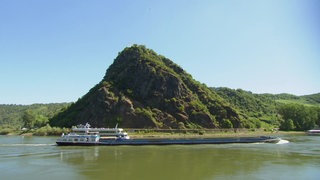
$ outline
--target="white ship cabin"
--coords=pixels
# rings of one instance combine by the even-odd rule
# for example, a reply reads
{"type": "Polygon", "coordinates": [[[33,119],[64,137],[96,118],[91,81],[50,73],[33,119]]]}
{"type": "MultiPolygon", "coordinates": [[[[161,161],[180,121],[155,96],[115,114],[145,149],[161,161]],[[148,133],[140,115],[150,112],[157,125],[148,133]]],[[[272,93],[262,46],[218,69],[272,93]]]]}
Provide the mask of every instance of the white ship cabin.
{"type": "MultiPolygon", "coordinates": [[[[100,136],[101,138],[108,137],[114,137],[124,139],[129,139],[129,137],[127,133],[121,128],[97,128],[100,136]]],[[[94,132],[97,129],[93,129],[94,132]]]]}
{"type": "Polygon", "coordinates": [[[72,133],[73,132],[79,135],[97,135],[97,133],[100,137],[101,138],[117,138],[126,139],[130,139],[127,133],[121,128],[117,128],[117,126],[114,128],[90,128],[90,126],[88,123],[84,126],[76,127],[72,129],[72,133]]]}

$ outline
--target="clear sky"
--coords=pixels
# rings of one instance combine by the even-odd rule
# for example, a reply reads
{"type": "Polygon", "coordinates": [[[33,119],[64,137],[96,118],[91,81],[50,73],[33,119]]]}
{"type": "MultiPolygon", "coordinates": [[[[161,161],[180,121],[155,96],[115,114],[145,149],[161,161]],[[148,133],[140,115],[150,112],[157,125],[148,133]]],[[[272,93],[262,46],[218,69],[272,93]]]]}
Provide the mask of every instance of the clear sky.
{"type": "Polygon", "coordinates": [[[211,87],[227,87],[235,89],[239,88],[256,93],[289,93],[297,95],[311,94],[320,92],[320,0],[222,0],[190,0],[186,1],[170,0],[153,1],[147,0],[119,0],[115,1],[89,0],[0,0],[0,104],[21,104],[67,102],[75,101],[84,95],[96,84],[101,81],[107,68],[112,64],[118,53],[128,46],[135,44],[141,44],[172,60],[183,68],[197,80],[211,87]]]}

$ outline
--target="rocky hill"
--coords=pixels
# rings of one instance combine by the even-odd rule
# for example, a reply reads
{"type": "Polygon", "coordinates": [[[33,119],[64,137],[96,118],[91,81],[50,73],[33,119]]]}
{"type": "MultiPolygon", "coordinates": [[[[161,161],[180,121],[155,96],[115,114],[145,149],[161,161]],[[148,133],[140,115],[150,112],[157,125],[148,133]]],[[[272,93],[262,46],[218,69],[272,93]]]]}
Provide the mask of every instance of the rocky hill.
{"type": "Polygon", "coordinates": [[[96,127],[114,127],[118,122],[121,127],[132,128],[220,128],[241,127],[243,116],[225,100],[214,91],[193,79],[191,75],[186,72],[180,67],[167,58],[158,54],[151,50],[139,45],[135,45],[126,48],[117,56],[113,63],[107,70],[103,79],[85,95],[67,109],[54,117],[50,121],[51,126],[61,126],[68,127],[82,123],[83,124],[87,122],[96,127]]]}

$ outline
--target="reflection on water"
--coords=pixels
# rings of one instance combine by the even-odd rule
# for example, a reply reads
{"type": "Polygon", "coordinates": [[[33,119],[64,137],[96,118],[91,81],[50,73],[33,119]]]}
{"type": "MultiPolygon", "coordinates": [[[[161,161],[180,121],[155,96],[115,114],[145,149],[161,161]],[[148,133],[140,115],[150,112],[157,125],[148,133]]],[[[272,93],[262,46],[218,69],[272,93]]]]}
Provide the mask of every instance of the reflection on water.
{"type": "Polygon", "coordinates": [[[151,147],[97,147],[93,149],[87,149],[78,154],[70,153],[63,153],[63,161],[79,167],[86,176],[92,178],[101,178],[106,177],[122,179],[142,179],[140,178],[149,179],[206,179],[214,177],[222,177],[226,174],[230,175],[242,172],[246,174],[256,170],[263,165],[261,162],[266,157],[262,155],[257,156],[255,152],[250,154],[243,150],[234,150],[233,147],[228,147],[224,148],[211,146],[205,145],[207,146],[180,147],[182,146],[163,146],[159,147],[155,146],[151,147]],[[95,154],[99,154],[99,156],[95,156],[95,154]],[[247,160],[251,158],[251,162],[247,160]]]}
{"type": "Polygon", "coordinates": [[[290,137],[286,137],[291,143],[279,144],[237,144],[215,145],[195,145],[185,146],[181,145],[163,146],[123,146],[61,147],[52,144],[55,140],[54,138],[36,137],[31,137],[26,140],[19,137],[0,137],[0,169],[2,177],[7,179],[15,177],[15,179],[43,179],[42,175],[49,178],[78,179],[186,179],[289,179],[318,179],[320,173],[318,170],[320,166],[320,137],[300,136],[294,136],[290,137]],[[20,168],[20,172],[15,170],[20,168]]]}

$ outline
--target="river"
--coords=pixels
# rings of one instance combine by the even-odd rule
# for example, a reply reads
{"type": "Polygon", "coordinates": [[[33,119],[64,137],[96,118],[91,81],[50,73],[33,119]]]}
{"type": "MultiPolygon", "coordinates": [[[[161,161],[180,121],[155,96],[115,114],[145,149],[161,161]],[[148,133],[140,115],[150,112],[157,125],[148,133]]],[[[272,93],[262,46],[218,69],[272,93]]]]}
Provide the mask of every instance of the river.
{"type": "Polygon", "coordinates": [[[291,141],[290,143],[278,144],[235,144],[213,145],[179,145],[157,146],[113,146],[67,147],[55,146],[56,137],[14,136],[0,136],[0,179],[44,179],[48,180],[53,179],[87,180],[102,179],[127,179],[133,180],[150,179],[199,180],[224,179],[291,179],[320,179],[320,136],[293,135],[288,137],[288,135],[281,138],[291,141]]]}

